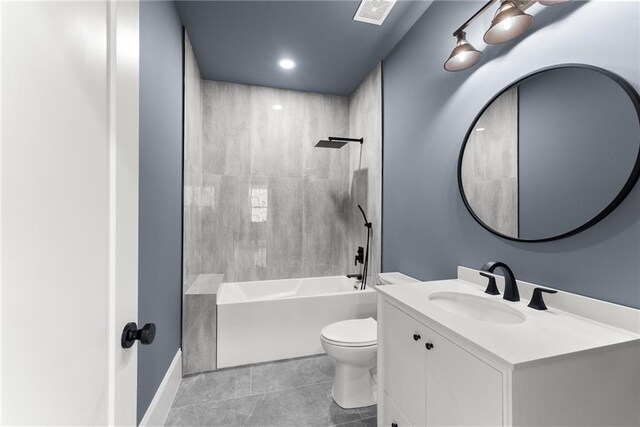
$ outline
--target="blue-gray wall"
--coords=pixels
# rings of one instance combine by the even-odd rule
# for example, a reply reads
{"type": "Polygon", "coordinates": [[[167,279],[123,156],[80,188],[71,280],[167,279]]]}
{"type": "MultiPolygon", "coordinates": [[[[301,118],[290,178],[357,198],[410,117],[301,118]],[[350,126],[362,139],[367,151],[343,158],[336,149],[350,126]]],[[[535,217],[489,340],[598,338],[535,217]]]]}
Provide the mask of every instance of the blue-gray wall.
{"type": "MultiPolygon", "coordinates": [[[[503,260],[512,266],[518,278],[629,306],[640,307],[640,186],[636,187],[618,209],[598,224],[582,233],[559,241],[532,244],[507,241],[494,236],[477,224],[464,207],[458,191],[456,172],[459,150],[468,127],[485,103],[506,85],[535,70],[559,63],[586,63],[609,69],[627,79],[638,90],[640,82],[640,4],[636,2],[577,2],[541,9],[531,30],[517,41],[485,48],[481,63],[469,70],[458,73],[445,72],[442,65],[455,43],[451,33],[479,7],[477,2],[440,1],[432,5],[383,63],[384,107],[383,234],[383,271],[398,270],[425,280],[455,277],[457,264],[478,268],[487,260],[503,260]]],[[[468,40],[482,48],[482,31],[488,27],[492,14],[487,13],[467,30],[468,40]]]]}
{"type": "Polygon", "coordinates": [[[602,211],[617,195],[628,179],[638,156],[640,135],[640,125],[637,113],[629,96],[614,80],[596,71],[586,69],[564,68],[548,71],[529,79],[519,86],[519,237],[526,239],[538,239],[564,234],[589,221],[602,211]]]}
{"type": "Polygon", "coordinates": [[[157,333],[154,343],[148,346],[138,346],[138,422],[141,420],[181,343],[181,297],[182,201],[182,26],[173,2],[155,1],[141,1],[140,6],[140,157],[139,254],[139,323],[156,322],[157,333]]]}

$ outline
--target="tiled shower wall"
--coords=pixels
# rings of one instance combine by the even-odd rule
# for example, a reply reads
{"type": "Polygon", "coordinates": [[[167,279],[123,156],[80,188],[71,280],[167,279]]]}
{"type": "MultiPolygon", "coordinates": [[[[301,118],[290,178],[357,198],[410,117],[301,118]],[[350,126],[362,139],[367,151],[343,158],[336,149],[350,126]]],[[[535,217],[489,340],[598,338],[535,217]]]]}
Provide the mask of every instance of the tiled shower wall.
{"type": "Polygon", "coordinates": [[[203,81],[203,191],[209,195],[202,209],[203,233],[203,249],[200,262],[203,273],[225,273],[225,282],[342,274],[346,271],[348,245],[344,237],[348,231],[349,173],[348,152],[313,148],[318,139],[330,135],[345,135],[348,131],[348,102],[347,98],[211,81],[203,81]],[[282,110],[273,109],[273,105],[282,105],[282,110]]]}
{"type": "Polygon", "coordinates": [[[355,254],[358,246],[366,247],[366,230],[364,226],[364,221],[357,207],[359,203],[364,210],[369,221],[373,223],[369,257],[369,280],[374,284],[381,267],[381,224],[382,146],[382,75],[381,66],[377,65],[351,96],[349,104],[349,125],[350,135],[364,138],[365,142],[361,145],[351,144],[350,151],[350,171],[351,175],[350,198],[350,222],[349,231],[350,253],[355,254]]]}
{"type": "Polygon", "coordinates": [[[202,81],[199,69],[188,37],[185,32],[184,71],[184,188],[183,235],[183,292],[191,285],[202,271],[201,261],[202,245],[202,205],[206,203],[206,196],[202,190],[202,157],[203,149],[202,126],[202,81]]]}
{"type": "MultiPolygon", "coordinates": [[[[185,278],[188,287],[197,274],[224,273],[226,282],[335,275],[358,271],[352,264],[356,246],[364,246],[366,236],[360,214],[355,206],[361,203],[374,223],[375,238],[371,272],[379,270],[381,129],[380,110],[380,72],[378,66],[352,98],[203,80],[197,81],[197,66],[193,60],[193,69],[185,63],[185,114],[194,116],[185,119],[185,278]],[[360,144],[351,144],[339,150],[313,147],[316,142],[329,136],[366,137],[361,161],[360,144]],[[273,105],[281,105],[283,109],[275,110],[273,105]]],[[[187,55],[187,62],[192,61],[192,53],[187,55]]]]}

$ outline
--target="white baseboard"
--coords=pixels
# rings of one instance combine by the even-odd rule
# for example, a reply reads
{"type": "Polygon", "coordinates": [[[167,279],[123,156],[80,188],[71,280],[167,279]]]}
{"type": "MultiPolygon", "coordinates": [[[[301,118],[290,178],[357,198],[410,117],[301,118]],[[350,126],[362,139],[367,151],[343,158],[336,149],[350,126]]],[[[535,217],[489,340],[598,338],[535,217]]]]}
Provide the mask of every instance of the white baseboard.
{"type": "Polygon", "coordinates": [[[179,387],[182,377],[181,349],[179,349],[175,356],[162,381],[155,394],[153,399],[140,423],[139,427],[163,426],[179,387]]]}

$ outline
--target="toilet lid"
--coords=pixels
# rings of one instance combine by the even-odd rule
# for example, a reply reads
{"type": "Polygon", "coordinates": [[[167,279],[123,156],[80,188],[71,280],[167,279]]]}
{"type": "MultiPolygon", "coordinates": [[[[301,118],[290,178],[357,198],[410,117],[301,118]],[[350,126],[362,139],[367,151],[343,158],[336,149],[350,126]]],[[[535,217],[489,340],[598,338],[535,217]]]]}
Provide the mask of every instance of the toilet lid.
{"type": "Polygon", "coordinates": [[[323,328],[321,332],[322,337],[329,341],[333,342],[339,345],[348,346],[365,346],[377,344],[377,321],[370,317],[366,319],[355,319],[342,321],[331,324],[323,328]]]}

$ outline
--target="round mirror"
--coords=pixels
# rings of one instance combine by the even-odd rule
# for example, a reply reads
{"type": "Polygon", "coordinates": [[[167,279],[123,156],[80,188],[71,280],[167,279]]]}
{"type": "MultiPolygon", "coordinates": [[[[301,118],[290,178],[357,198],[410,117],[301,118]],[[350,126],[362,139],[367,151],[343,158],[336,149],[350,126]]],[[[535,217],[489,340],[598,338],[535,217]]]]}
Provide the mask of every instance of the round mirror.
{"type": "Polygon", "coordinates": [[[627,196],[640,174],[640,98],[627,81],[612,73],[595,67],[579,65],[565,65],[539,71],[516,82],[499,93],[483,108],[468,131],[459,157],[458,172],[459,188],[466,207],[477,221],[488,230],[507,239],[535,242],[564,238],[590,227],[610,213],[627,196]]]}

